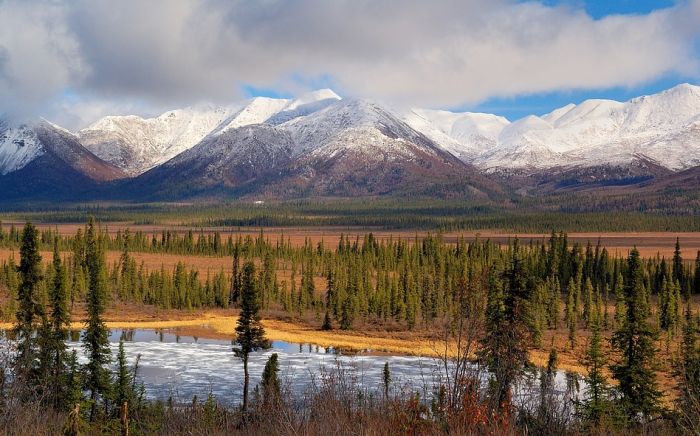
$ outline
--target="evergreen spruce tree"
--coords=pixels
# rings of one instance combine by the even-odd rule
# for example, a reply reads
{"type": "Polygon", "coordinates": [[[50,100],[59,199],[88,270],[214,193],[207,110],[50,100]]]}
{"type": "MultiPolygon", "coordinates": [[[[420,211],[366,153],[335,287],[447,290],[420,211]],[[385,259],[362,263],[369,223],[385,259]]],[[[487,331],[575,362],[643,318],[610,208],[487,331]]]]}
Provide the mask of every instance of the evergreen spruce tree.
{"type": "Polygon", "coordinates": [[[540,400],[537,413],[539,421],[545,425],[550,422],[552,417],[556,412],[555,378],[557,369],[558,359],[556,349],[552,347],[548,357],[547,367],[540,369],[540,400]]]}
{"type": "Polygon", "coordinates": [[[677,330],[681,323],[683,317],[682,308],[682,298],[681,294],[682,286],[677,282],[675,282],[672,291],[672,295],[670,307],[671,309],[671,328],[674,334],[677,330]]]}
{"type": "Polygon", "coordinates": [[[683,261],[681,253],[679,238],[677,238],[675,246],[673,259],[672,266],[672,276],[671,278],[672,282],[684,283],[684,278],[683,261]]]}
{"type": "Polygon", "coordinates": [[[608,388],[603,371],[607,361],[605,354],[602,348],[601,327],[600,316],[594,316],[591,322],[591,337],[584,362],[587,369],[587,378],[586,376],[587,390],[586,397],[583,403],[583,419],[593,428],[598,428],[605,419],[610,410],[610,406],[608,394],[608,388]]]}
{"type": "Polygon", "coordinates": [[[695,268],[693,286],[693,292],[696,294],[700,294],[700,250],[699,250],[696,257],[695,264],[695,268]]]}
{"type": "Polygon", "coordinates": [[[42,400],[53,403],[55,399],[53,395],[56,389],[55,383],[51,376],[52,365],[54,356],[53,352],[54,344],[54,337],[50,322],[45,312],[40,313],[40,325],[36,333],[37,355],[36,378],[34,382],[41,392],[42,400]]]}
{"type": "Polygon", "coordinates": [[[67,362],[66,393],[65,401],[64,405],[66,410],[74,408],[76,404],[80,405],[84,400],[82,388],[82,383],[79,363],[78,362],[77,351],[73,350],[69,355],[67,362]]]}
{"type": "Polygon", "coordinates": [[[673,282],[664,278],[661,287],[661,292],[659,298],[659,321],[660,327],[668,332],[668,338],[673,337],[676,331],[682,317],[681,310],[681,288],[679,282],[673,282]]]}
{"type": "Polygon", "coordinates": [[[593,308],[594,302],[594,291],[592,283],[590,278],[586,278],[585,283],[583,289],[583,312],[582,317],[586,328],[591,328],[591,314],[595,308],[593,308]]]}
{"type": "Polygon", "coordinates": [[[39,286],[42,279],[41,266],[41,258],[39,250],[38,231],[31,223],[26,223],[21,236],[20,263],[18,270],[20,277],[18,292],[18,308],[15,327],[17,346],[17,352],[15,360],[15,372],[16,376],[29,382],[29,387],[38,375],[36,371],[37,367],[38,351],[37,339],[34,334],[34,323],[37,318],[41,318],[44,312],[40,302],[39,286]]]}
{"type": "Polygon", "coordinates": [[[547,312],[548,326],[552,329],[557,329],[559,324],[559,320],[561,308],[561,290],[558,277],[549,277],[547,281],[550,294],[549,302],[547,308],[547,312]]]}
{"type": "Polygon", "coordinates": [[[249,354],[258,350],[269,347],[269,343],[265,337],[265,333],[261,321],[259,313],[260,305],[260,298],[256,281],[255,264],[249,261],[244,265],[242,274],[241,287],[241,310],[238,319],[236,329],[236,337],[234,341],[234,352],[236,356],[242,359],[244,367],[244,381],[242,410],[246,412],[248,404],[248,395],[249,379],[248,364],[249,354]]]}
{"type": "Polygon", "coordinates": [[[618,273],[615,283],[615,311],[613,327],[617,329],[624,324],[626,316],[626,306],[624,286],[622,274],[618,273]]]}
{"type": "Polygon", "coordinates": [[[541,347],[543,331],[547,327],[548,321],[548,307],[550,303],[550,295],[546,283],[543,283],[536,286],[530,297],[530,301],[528,302],[529,322],[532,333],[533,344],[537,347],[541,347]]]}
{"type": "Polygon", "coordinates": [[[328,331],[333,329],[332,321],[330,315],[329,311],[326,311],[324,316],[324,320],[321,329],[325,331],[328,331]]]}
{"type": "Polygon", "coordinates": [[[341,311],[340,322],[340,328],[343,330],[348,330],[352,329],[354,318],[355,308],[354,301],[354,297],[351,295],[347,295],[342,305],[341,311]]]}
{"type": "Polygon", "coordinates": [[[114,394],[115,412],[119,410],[126,402],[128,407],[133,406],[135,395],[133,388],[133,375],[128,367],[123,340],[120,340],[117,358],[117,365],[113,392],[114,394]]]}
{"type": "Polygon", "coordinates": [[[326,305],[327,311],[332,309],[336,307],[336,303],[335,301],[337,297],[336,295],[335,282],[333,273],[329,267],[327,275],[327,280],[326,301],[326,305]]]}
{"type": "Polygon", "coordinates": [[[690,304],[689,302],[685,311],[685,320],[679,358],[676,363],[675,374],[678,384],[679,395],[676,402],[681,427],[692,432],[700,427],[700,344],[698,344],[698,324],[692,315],[690,304]]]}
{"type": "Polygon", "coordinates": [[[238,303],[241,291],[241,279],[239,270],[240,268],[240,244],[236,243],[234,247],[233,259],[232,264],[232,270],[231,287],[229,299],[229,305],[233,305],[238,303]]]}
{"type": "Polygon", "coordinates": [[[66,373],[66,347],[65,342],[70,326],[70,313],[68,307],[67,271],[62,263],[58,246],[57,237],[54,241],[53,262],[53,279],[49,289],[49,301],[51,309],[50,328],[50,338],[48,342],[48,352],[51,361],[49,366],[50,390],[53,404],[57,406],[64,398],[66,373]]]}
{"type": "Polygon", "coordinates": [[[391,381],[391,374],[389,364],[388,362],[385,362],[382,373],[383,388],[384,394],[384,399],[386,402],[389,398],[389,393],[391,381]]]}
{"type": "Polygon", "coordinates": [[[268,404],[273,404],[280,400],[280,384],[278,374],[279,370],[278,353],[273,353],[269,358],[264,367],[261,380],[262,389],[264,402],[268,404]]]}
{"type": "Polygon", "coordinates": [[[620,361],[610,367],[613,375],[619,384],[619,391],[621,395],[621,404],[630,421],[652,417],[659,412],[659,400],[660,394],[657,388],[655,370],[655,347],[654,342],[658,336],[648,323],[650,311],[644,283],[644,270],[638,251],[635,247],[629,254],[624,287],[625,303],[625,316],[612,337],[612,345],[620,354],[620,361]]]}
{"type": "Polygon", "coordinates": [[[576,345],[576,341],[578,322],[578,313],[576,309],[576,302],[575,304],[577,286],[573,278],[569,283],[567,291],[566,319],[568,330],[568,337],[571,349],[573,350],[576,345]]]}
{"type": "Polygon", "coordinates": [[[85,376],[83,380],[85,387],[90,393],[91,408],[90,413],[90,421],[94,420],[98,401],[101,397],[106,400],[109,396],[111,386],[108,365],[111,359],[108,336],[109,332],[102,318],[105,309],[107,293],[104,253],[94,219],[91,217],[88,223],[85,239],[86,261],[88,277],[88,293],[86,302],[88,318],[82,340],[88,361],[84,368],[85,376]]]}
{"type": "Polygon", "coordinates": [[[508,265],[502,277],[502,285],[493,276],[490,281],[490,299],[487,309],[487,334],[482,344],[481,357],[487,364],[493,375],[492,386],[498,407],[510,407],[512,386],[519,376],[527,360],[527,350],[530,345],[532,333],[528,324],[527,304],[530,294],[524,262],[517,238],[511,248],[508,265]]]}
{"type": "Polygon", "coordinates": [[[603,318],[603,322],[602,324],[603,330],[607,330],[610,326],[608,306],[609,298],[609,285],[606,283],[604,286],[604,291],[601,304],[602,304],[603,318]]]}

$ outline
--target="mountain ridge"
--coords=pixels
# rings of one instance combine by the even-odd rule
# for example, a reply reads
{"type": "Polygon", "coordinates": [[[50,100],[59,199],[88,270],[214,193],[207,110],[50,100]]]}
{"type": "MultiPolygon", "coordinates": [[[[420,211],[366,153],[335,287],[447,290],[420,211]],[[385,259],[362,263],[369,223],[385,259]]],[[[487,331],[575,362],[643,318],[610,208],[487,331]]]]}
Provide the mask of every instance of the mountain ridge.
{"type": "MultiPolygon", "coordinates": [[[[16,174],[37,174],[42,164],[53,169],[40,177],[46,181],[43,191],[50,192],[48,178],[84,177],[82,184],[95,184],[94,192],[122,198],[163,198],[204,195],[209,191],[230,195],[262,195],[276,197],[386,195],[499,196],[508,191],[530,195],[595,189],[621,185],[642,186],[700,165],[700,86],[682,84],[659,93],[622,102],[595,99],[569,104],[543,115],[531,115],[512,122],[493,114],[423,109],[398,110],[367,99],[342,98],[327,88],[291,98],[258,97],[224,106],[201,104],[169,111],[155,117],[107,116],[74,133],[46,121],[16,126],[0,121],[0,186],[18,180],[16,174]],[[61,168],[74,175],[61,176],[61,168]]],[[[696,178],[682,177],[667,185],[677,187],[696,178]]],[[[55,186],[72,186],[57,179],[55,186]]],[[[90,197],[90,187],[80,190],[90,197]]]]}

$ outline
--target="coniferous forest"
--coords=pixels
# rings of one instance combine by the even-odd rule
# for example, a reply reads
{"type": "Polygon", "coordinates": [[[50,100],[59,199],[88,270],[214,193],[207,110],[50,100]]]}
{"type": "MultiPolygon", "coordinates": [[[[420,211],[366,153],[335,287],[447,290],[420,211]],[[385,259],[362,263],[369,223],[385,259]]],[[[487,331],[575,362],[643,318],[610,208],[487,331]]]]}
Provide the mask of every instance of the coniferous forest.
{"type": "Polygon", "coordinates": [[[446,243],[439,233],[412,238],[340,237],[338,244],[312,243],[295,244],[283,236],[272,239],[261,230],[257,236],[224,236],[214,231],[111,232],[92,219],[70,236],[30,225],[0,229],[0,246],[17,252],[0,266],[1,317],[15,327],[4,335],[14,344],[1,358],[0,397],[2,428],[5,433],[87,434],[100,433],[143,434],[281,433],[325,434],[329,433],[391,434],[397,429],[406,434],[519,434],[523,433],[568,434],[613,433],[696,434],[700,425],[700,357],[698,295],[700,291],[700,256],[684,260],[677,242],[673,258],[642,258],[635,248],[625,256],[612,256],[601,243],[570,244],[566,233],[554,233],[544,241],[513,240],[503,245],[482,238],[446,243]],[[115,357],[110,352],[104,314],[107,307],[123,304],[158,307],[165,310],[230,309],[239,314],[238,323],[230,326],[235,353],[246,369],[244,399],[239,408],[224,407],[213,397],[183,405],[147,399],[139,382],[138,369],[127,365],[123,345],[115,357]],[[269,345],[260,319],[280,316],[321,330],[350,331],[380,330],[410,332],[439,339],[445,343],[445,380],[431,387],[431,398],[391,392],[391,368],[385,366],[383,395],[369,395],[338,372],[302,401],[279,387],[277,354],[266,364],[260,386],[248,386],[248,355],[269,345]],[[87,362],[79,363],[76,352],[68,353],[65,343],[75,312],[84,320],[81,339],[87,362]],[[150,269],[135,259],[139,253],[164,253],[182,256],[176,267],[150,269]],[[567,390],[557,388],[555,379],[563,352],[575,360],[577,370],[566,370],[567,390]],[[193,257],[229,258],[231,267],[212,270],[187,264],[193,257]],[[105,252],[119,252],[118,261],[107,263],[105,252]],[[535,351],[549,355],[544,361],[532,361],[535,351]],[[571,387],[579,382],[586,387],[575,396],[571,387]],[[522,391],[528,387],[533,390],[523,398],[522,391]]]}

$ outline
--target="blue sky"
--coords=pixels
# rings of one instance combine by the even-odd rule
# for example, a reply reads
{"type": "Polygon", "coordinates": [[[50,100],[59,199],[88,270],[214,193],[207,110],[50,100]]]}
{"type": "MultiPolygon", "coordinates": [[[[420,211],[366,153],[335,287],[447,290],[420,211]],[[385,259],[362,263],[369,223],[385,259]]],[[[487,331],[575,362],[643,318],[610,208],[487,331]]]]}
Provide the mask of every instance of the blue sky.
{"type": "Polygon", "coordinates": [[[658,9],[674,6],[678,2],[671,0],[608,0],[588,1],[566,0],[546,0],[543,4],[552,5],[559,5],[563,4],[585,9],[588,14],[597,19],[614,14],[645,14],[658,9]]]}

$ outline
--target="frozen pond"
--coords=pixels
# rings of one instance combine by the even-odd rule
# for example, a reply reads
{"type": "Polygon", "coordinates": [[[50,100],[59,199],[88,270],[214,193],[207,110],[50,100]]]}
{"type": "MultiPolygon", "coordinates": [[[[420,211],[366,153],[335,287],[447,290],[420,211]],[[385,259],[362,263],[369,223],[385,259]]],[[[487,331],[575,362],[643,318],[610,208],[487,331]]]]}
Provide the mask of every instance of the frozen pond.
{"type": "MultiPolygon", "coordinates": [[[[170,399],[179,404],[191,402],[195,395],[202,402],[211,392],[222,404],[235,405],[240,403],[243,383],[243,365],[241,359],[235,357],[230,340],[222,340],[181,336],[172,332],[156,330],[127,330],[113,329],[109,335],[113,364],[116,360],[119,341],[123,339],[127,360],[132,367],[139,356],[138,382],[143,384],[148,398],[162,400],[170,399]]],[[[368,394],[381,396],[383,391],[383,370],[385,363],[389,363],[391,374],[391,394],[405,394],[418,393],[425,399],[432,397],[434,387],[438,385],[445,368],[440,361],[425,357],[360,354],[356,355],[346,355],[334,350],[312,345],[273,341],[271,349],[254,353],[249,357],[250,383],[251,390],[259,383],[264,365],[272,353],[278,353],[281,385],[290,390],[293,396],[301,396],[310,389],[320,386],[329,374],[336,374],[341,370],[344,383],[353,382],[368,394]]],[[[80,332],[72,332],[68,347],[77,350],[81,363],[86,362],[80,340],[80,332]]],[[[516,401],[525,403],[534,399],[533,391],[525,386],[514,391],[516,401]]],[[[560,393],[567,392],[568,378],[564,372],[558,371],[555,377],[555,390],[560,393]]],[[[530,379],[531,385],[539,385],[536,376],[530,379]]],[[[586,390],[582,382],[580,389],[574,396],[579,395],[586,390]]],[[[482,374],[482,381],[486,383],[486,375],[482,374]]]]}
{"type": "MultiPolygon", "coordinates": [[[[139,354],[138,380],[143,382],[149,398],[166,400],[171,397],[177,404],[191,401],[194,395],[204,401],[211,391],[220,402],[230,404],[239,403],[243,384],[243,367],[241,359],[235,358],[230,341],[178,336],[172,333],[149,330],[115,330],[111,331],[110,339],[113,360],[116,360],[119,340],[123,337],[125,350],[129,364],[133,365],[139,354]]],[[[272,352],[279,355],[280,379],[283,385],[289,387],[294,394],[302,394],[309,388],[320,383],[323,374],[341,369],[345,377],[351,377],[370,392],[380,394],[382,387],[382,373],[385,362],[389,363],[393,389],[404,389],[428,394],[438,374],[439,364],[433,359],[423,357],[399,356],[345,355],[317,346],[274,341],[271,349],[251,354],[249,361],[250,381],[251,389],[259,383],[264,365],[272,352]]],[[[68,343],[70,348],[82,353],[81,342],[72,339],[68,343]]]]}

